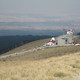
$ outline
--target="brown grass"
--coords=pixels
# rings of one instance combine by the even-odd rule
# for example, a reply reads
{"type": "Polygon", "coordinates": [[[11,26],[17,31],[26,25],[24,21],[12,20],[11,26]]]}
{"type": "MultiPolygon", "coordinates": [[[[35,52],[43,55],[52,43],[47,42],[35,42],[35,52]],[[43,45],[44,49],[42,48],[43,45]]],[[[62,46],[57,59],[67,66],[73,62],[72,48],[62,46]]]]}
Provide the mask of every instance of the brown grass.
{"type": "MultiPolygon", "coordinates": [[[[39,50],[35,52],[31,53],[27,53],[23,55],[15,57],[13,57],[5,59],[0,60],[0,80],[76,80],[80,75],[80,46],[70,46],[68,47],[59,47],[47,48],[43,50],[39,50]]],[[[20,49],[18,47],[15,51],[21,50],[21,49],[25,48],[26,50],[27,46],[26,48],[27,45],[21,47],[20,48],[20,49]]],[[[38,40],[38,42],[34,42],[34,45],[39,46],[39,44],[36,44],[40,42],[38,40]]],[[[8,53],[14,52],[14,49],[13,51],[11,51],[8,53]]],[[[32,44],[29,43],[28,46],[29,44],[31,46],[32,44]]]]}

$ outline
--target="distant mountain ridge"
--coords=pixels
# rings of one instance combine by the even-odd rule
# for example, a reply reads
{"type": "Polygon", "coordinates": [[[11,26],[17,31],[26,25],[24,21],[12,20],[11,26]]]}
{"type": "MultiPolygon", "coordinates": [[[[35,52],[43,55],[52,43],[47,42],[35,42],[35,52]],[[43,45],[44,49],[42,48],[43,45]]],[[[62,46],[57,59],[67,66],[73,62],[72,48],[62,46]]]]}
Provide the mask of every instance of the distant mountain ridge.
{"type": "Polygon", "coordinates": [[[63,34],[63,31],[55,30],[36,30],[30,29],[32,30],[28,29],[26,30],[0,30],[0,36],[10,36],[14,35],[12,36],[19,35],[38,35],[42,36],[46,35],[51,36],[55,36],[63,34]]]}

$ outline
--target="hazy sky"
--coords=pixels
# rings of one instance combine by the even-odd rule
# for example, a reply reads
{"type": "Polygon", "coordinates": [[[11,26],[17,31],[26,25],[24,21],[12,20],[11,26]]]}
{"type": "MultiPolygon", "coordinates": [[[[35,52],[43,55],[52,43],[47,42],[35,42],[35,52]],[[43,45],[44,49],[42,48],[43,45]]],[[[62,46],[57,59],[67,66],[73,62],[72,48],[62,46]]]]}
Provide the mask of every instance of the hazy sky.
{"type": "Polygon", "coordinates": [[[0,0],[0,13],[29,13],[34,14],[32,13],[38,14],[53,15],[53,16],[59,14],[57,15],[62,14],[66,15],[79,14],[80,12],[80,0],[0,0]]]}
{"type": "MultiPolygon", "coordinates": [[[[31,22],[29,21],[34,22],[38,22],[53,21],[71,21],[75,20],[80,22],[80,0],[0,0],[0,22],[31,22]],[[58,18],[53,18],[56,16],[58,18]]],[[[71,24],[78,25],[79,27],[80,23],[76,22],[78,23],[73,23],[71,24]]],[[[4,26],[0,26],[0,29],[4,29],[5,28],[4,26]]],[[[13,25],[12,28],[11,27],[11,26],[8,27],[9,26],[6,26],[10,29],[10,28],[12,29],[13,29],[13,25]]],[[[51,29],[56,27],[54,26],[52,27],[51,28],[51,29]]],[[[23,27],[22,25],[22,27],[21,30],[23,27]]],[[[43,25],[42,28],[43,30],[43,25]]],[[[50,28],[49,26],[48,28],[50,28]]]]}

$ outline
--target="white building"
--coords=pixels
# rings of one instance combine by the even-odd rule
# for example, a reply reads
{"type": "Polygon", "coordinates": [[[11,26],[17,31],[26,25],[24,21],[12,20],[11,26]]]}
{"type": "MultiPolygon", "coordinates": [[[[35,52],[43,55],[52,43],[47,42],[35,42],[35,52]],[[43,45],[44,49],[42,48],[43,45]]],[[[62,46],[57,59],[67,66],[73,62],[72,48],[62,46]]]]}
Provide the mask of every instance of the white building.
{"type": "Polygon", "coordinates": [[[56,45],[56,40],[53,36],[50,41],[46,44],[48,46],[52,46],[56,45]]]}
{"type": "Polygon", "coordinates": [[[53,36],[51,39],[47,44],[49,46],[60,45],[58,46],[71,45],[75,44],[76,40],[77,40],[77,36],[73,34],[73,30],[71,29],[72,30],[68,30],[65,35],[62,35],[55,38],[53,36]]]}

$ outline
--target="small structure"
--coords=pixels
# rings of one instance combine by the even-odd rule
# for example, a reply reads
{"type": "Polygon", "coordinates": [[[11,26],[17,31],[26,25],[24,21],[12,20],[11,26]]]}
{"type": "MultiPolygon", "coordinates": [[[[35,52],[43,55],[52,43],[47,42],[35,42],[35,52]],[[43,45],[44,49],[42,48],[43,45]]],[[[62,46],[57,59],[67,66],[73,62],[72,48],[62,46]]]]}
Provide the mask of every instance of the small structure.
{"type": "Polygon", "coordinates": [[[65,35],[62,35],[55,38],[53,36],[51,39],[46,45],[49,46],[53,46],[57,45],[60,46],[71,45],[75,45],[77,40],[78,39],[76,35],[75,36],[72,29],[70,30],[68,30],[65,35]]]}
{"type": "Polygon", "coordinates": [[[67,31],[67,34],[73,34],[73,30],[71,29],[67,31]]]}
{"type": "Polygon", "coordinates": [[[56,38],[58,46],[59,45],[69,45],[73,44],[74,41],[76,41],[76,36],[72,34],[65,34],[67,35],[62,35],[56,38]]]}
{"type": "Polygon", "coordinates": [[[52,46],[56,45],[56,40],[53,36],[50,41],[46,44],[48,46],[52,46]]]}

